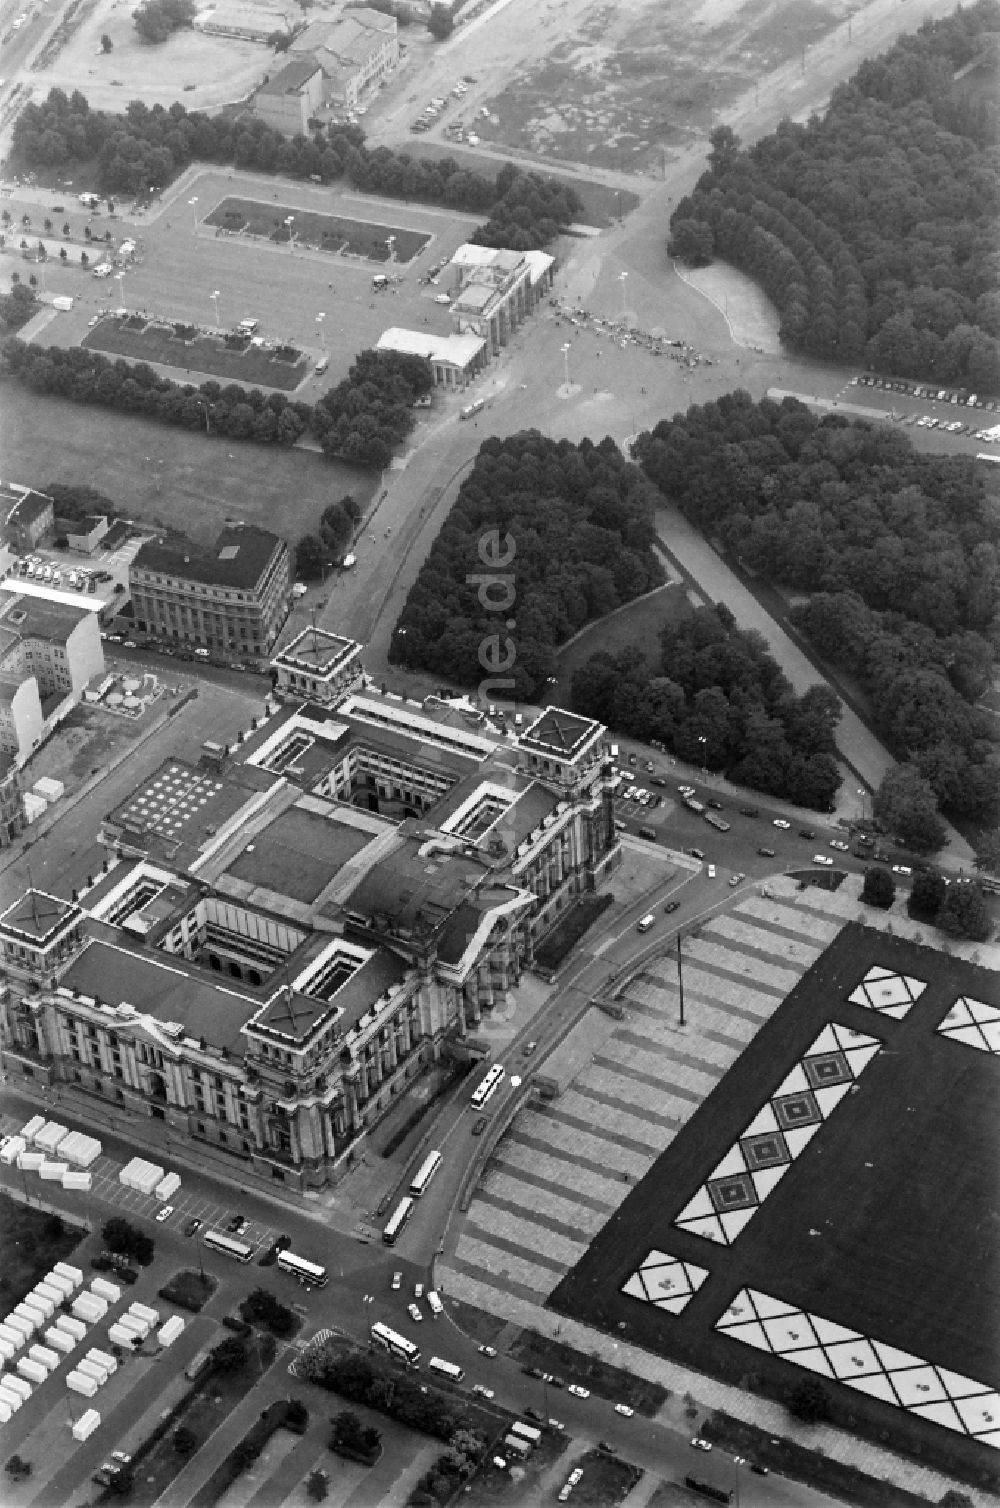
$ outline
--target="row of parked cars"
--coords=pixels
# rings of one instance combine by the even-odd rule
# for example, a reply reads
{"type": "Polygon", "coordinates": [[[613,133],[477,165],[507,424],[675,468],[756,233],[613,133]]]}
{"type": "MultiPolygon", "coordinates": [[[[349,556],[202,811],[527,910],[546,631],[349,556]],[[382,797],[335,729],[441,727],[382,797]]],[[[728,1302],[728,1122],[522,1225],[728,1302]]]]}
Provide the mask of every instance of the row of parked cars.
{"type": "Polygon", "coordinates": [[[14,563],[10,569],[9,575],[37,581],[41,584],[94,593],[98,581],[109,581],[113,578],[106,572],[92,572],[81,567],[67,568],[37,555],[30,555],[14,563]]]}
{"type": "Polygon", "coordinates": [[[905,380],[883,378],[874,374],[862,374],[850,381],[852,386],[863,386],[908,394],[914,397],[997,412],[1000,408],[998,401],[985,399],[974,393],[970,394],[954,390],[918,384],[905,380]]]}

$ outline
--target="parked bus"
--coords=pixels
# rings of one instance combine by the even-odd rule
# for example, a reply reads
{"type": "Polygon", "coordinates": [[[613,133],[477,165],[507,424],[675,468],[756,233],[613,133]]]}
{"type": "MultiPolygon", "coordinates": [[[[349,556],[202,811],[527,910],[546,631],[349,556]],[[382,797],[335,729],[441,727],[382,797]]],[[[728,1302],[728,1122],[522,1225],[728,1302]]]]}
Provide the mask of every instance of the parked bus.
{"type": "Polygon", "coordinates": [[[370,1333],[372,1342],[410,1367],[416,1367],[419,1361],[420,1353],[419,1347],[381,1322],[377,1322],[372,1325],[370,1333]]]}
{"type": "Polygon", "coordinates": [[[542,1439],[541,1430],[519,1420],[511,1426],[510,1433],[523,1439],[531,1446],[537,1446],[542,1439]]]}
{"type": "Polygon", "coordinates": [[[285,1249],[278,1252],[277,1263],[278,1267],[294,1276],[303,1284],[309,1287],[324,1287],[328,1280],[326,1269],[299,1257],[289,1250],[285,1249]]]}
{"type": "Polygon", "coordinates": [[[383,1232],[383,1241],[389,1245],[393,1245],[413,1212],[414,1204],[412,1197],[406,1195],[397,1206],[383,1232]]]}
{"type": "Polygon", "coordinates": [[[456,1383],[460,1383],[465,1377],[464,1371],[460,1366],[437,1357],[432,1357],[428,1364],[429,1370],[456,1383]]]}
{"type": "Polygon", "coordinates": [[[410,1186],[410,1195],[414,1198],[420,1198],[442,1163],[442,1154],[438,1151],[431,1151],[421,1165],[410,1186]]]}
{"type": "Polygon", "coordinates": [[[208,1230],[202,1239],[205,1246],[218,1251],[239,1261],[246,1263],[252,1259],[253,1249],[250,1245],[214,1230],[208,1230]]]}
{"type": "Polygon", "coordinates": [[[485,406],[485,399],[477,399],[472,403],[464,407],[460,413],[460,418],[466,420],[481,412],[485,406]]]}
{"type": "Polygon", "coordinates": [[[497,1090],[506,1073],[502,1065],[495,1064],[489,1070],[486,1075],[471,1096],[471,1104],[477,1110],[482,1108],[497,1090]]]}
{"type": "Polygon", "coordinates": [[[703,814],[704,820],[720,832],[728,832],[732,825],[727,821],[719,816],[715,811],[707,810],[703,814]]]}

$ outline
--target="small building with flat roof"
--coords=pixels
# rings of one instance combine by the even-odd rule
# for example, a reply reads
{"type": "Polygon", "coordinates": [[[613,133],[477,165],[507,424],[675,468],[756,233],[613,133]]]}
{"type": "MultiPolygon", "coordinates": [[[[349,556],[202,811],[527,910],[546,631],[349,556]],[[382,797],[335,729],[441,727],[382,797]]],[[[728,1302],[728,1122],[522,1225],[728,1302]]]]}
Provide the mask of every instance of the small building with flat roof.
{"type": "Polygon", "coordinates": [[[377,343],[376,349],[423,357],[431,364],[435,385],[464,388],[488,362],[486,342],[480,335],[469,332],[444,336],[394,326],[382,333],[377,343]]]}
{"type": "Polygon", "coordinates": [[[364,675],[361,661],[362,645],[315,626],[304,630],[272,657],[271,666],[276,678],[275,689],[279,695],[305,699],[323,705],[329,705],[341,699],[347,691],[357,686],[364,675]]]}

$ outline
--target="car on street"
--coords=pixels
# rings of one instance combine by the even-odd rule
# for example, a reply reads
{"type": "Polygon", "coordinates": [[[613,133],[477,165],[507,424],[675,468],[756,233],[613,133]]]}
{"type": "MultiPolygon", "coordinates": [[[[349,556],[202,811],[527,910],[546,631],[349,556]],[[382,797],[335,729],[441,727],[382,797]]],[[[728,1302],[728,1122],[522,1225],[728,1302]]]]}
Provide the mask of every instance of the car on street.
{"type": "Polygon", "coordinates": [[[688,849],[687,848],[687,853],[700,861],[704,861],[704,854],[702,850],[693,847],[688,849]]]}
{"type": "Polygon", "coordinates": [[[531,1056],[536,1050],[538,1045],[537,1041],[533,1040],[525,1044],[522,1050],[523,1056],[531,1056]]]}
{"type": "Polygon", "coordinates": [[[804,839],[813,840],[815,839],[816,835],[814,830],[807,828],[802,828],[798,830],[798,835],[804,839]]]}
{"type": "Polygon", "coordinates": [[[392,1276],[391,1284],[391,1288],[393,1291],[397,1291],[401,1288],[402,1278],[402,1271],[395,1271],[392,1276]]]}
{"type": "Polygon", "coordinates": [[[757,851],[759,855],[770,858],[775,856],[775,849],[768,847],[759,847],[757,851]]]}
{"type": "Polygon", "coordinates": [[[766,1466],[756,1462],[750,1462],[750,1471],[761,1476],[767,1476],[769,1473],[769,1468],[766,1466]]]}
{"type": "Polygon", "coordinates": [[[729,884],[730,888],[734,888],[739,885],[746,876],[743,872],[737,872],[730,877],[729,884]]]}
{"type": "Polygon", "coordinates": [[[167,1221],[174,1212],[175,1206],[168,1204],[162,1207],[156,1214],[155,1219],[157,1223],[163,1223],[167,1221]]]}
{"type": "Polygon", "coordinates": [[[709,808],[719,811],[724,810],[723,803],[722,803],[716,799],[710,797],[706,803],[709,808]]]}
{"type": "Polygon", "coordinates": [[[909,875],[913,872],[911,866],[897,864],[892,866],[892,873],[902,875],[909,875]]]}
{"type": "Polygon", "coordinates": [[[712,1450],[712,1444],[703,1438],[695,1436],[690,1442],[691,1447],[700,1451],[709,1452],[712,1450]]]}
{"type": "Polygon", "coordinates": [[[712,863],[707,864],[707,874],[709,879],[714,879],[716,876],[716,866],[712,863]]]}
{"type": "Polygon", "coordinates": [[[584,1399],[590,1396],[589,1390],[576,1384],[570,1384],[568,1390],[572,1395],[584,1399]]]}
{"type": "Polygon", "coordinates": [[[565,1425],[557,1419],[553,1418],[549,1418],[546,1422],[549,1429],[558,1433],[563,1433],[565,1430],[565,1425]]]}
{"type": "Polygon", "coordinates": [[[183,1236],[190,1237],[194,1236],[201,1227],[203,1222],[199,1219],[195,1218],[191,1218],[185,1224],[183,1228],[183,1236]]]}
{"type": "Polygon", "coordinates": [[[849,844],[840,839],[831,839],[829,842],[829,847],[841,852],[849,852],[849,844]]]}
{"type": "Polygon", "coordinates": [[[423,1317],[421,1312],[416,1303],[410,1303],[408,1306],[408,1312],[411,1318],[416,1322],[421,1322],[423,1317]]]}
{"type": "Polygon", "coordinates": [[[790,822],[784,819],[778,818],[773,819],[773,825],[777,828],[783,830],[790,830],[791,826],[790,822]]]}
{"type": "Polygon", "coordinates": [[[488,1125],[488,1121],[487,1117],[481,1117],[476,1120],[471,1129],[472,1136],[478,1136],[482,1135],[488,1125]]]}
{"type": "Polygon", "coordinates": [[[422,1282],[416,1282],[414,1286],[414,1298],[418,1300],[422,1298],[424,1294],[424,1286],[422,1282]]]}
{"type": "Polygon", "coordinates": [[[829,856],[822,854],[815,854],[813,857],[813,862],[818,865],[825,867],[832,867],[834,861],[829,856]]]}
{"type": "Polygon", "coordinates": [[[478,1353],[490,1358],[494,1358],[497,1354],[496,1348],[490,1345],[482,1344],[478,1348],[478,1353]]]}
{"type": "Polygon", "coordinates": [[[665,914],[671,914],[679,908],[680,902],[676,900],[670,900],[664,906],[664,910],[665,914]]]}
{"type": "Polygon", "coordinates": [[[480,1383],[473,1385],[472,1389],[473,1393],[488,1399],[492,1399],[495,1395],[494,1390],[480,1383]]]}
{"type": "Polygon", "coordinates": [[[599,1440],[596,1447],[599,1453],[607,1455],[617,1455],[617,1448],[611,1444],[603,1440],[599,1440]]]}
{"type": "Polygon", "coordinates": [[[629,1406],[623,1403],[615,1404],[615,1412],[624,1417],[632,1417],[634,1414],[634,1410],[629,1406]]]}
{"type": "Polygon", "coordinates": [[[580,1467],[575,1467],[570,1473],[567,1479],[568,1485],[575,1486],[582,1478],[584,1470],[580,1467]]]}

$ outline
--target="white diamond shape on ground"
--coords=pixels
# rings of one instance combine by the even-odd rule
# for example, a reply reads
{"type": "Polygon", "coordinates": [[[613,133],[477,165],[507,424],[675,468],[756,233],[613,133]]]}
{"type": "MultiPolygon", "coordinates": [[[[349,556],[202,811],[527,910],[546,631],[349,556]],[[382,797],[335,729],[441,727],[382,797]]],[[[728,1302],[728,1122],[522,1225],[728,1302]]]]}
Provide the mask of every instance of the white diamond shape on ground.
{"type": "Polygon", "coordinates": [[[804,1315],[804,1311],[797,1307],[773,1296],[758,1290],[745,1290],[743,1295],[752,1306],[756,1315],[763,1320],[771,1319],[785,1316],[793,1316],[804,1315]]]}
{"type": "Polygon", "coordinates": [[[820,1316],[813,1315],[811,1317],[818,1336],[822,1344],[829,1346],[847,1340],[858,1340],[862,1339],[857,1331],[852,1330],[820,1316]]]}
{"type": "Polygon", "coordinates": [[[761,1202],[765,1199],[788,1170],[789,1164],[783,1164],[778,1167],[764,1169],[751,1175],[752,1181],[758,1197],[761,1202]]]}
{"type": "Polygon", "coordinates": [[[910,1408],[923,1404],[939,1401],[946,1396],[945,1390],[936,1372],[932,1367],[925,1365],[918,1368],[892,1372],[891,1380],[894,1388],[904,1406],[910,1408]]]}
{"type": "Polygon", "coordinates": [[[882,1010],[911,1003],[910,993],[904,980],[898,977],[869,983],[865,986],[869,996],[876,1008],[882,1010]]]}
{"type": "Polygon", "coordinates": [[[802,1351],[798,1351],[788,1358],[797,1366],[801,1366],[830,1378],[834,1376],[832,1368],[824,1351],[818,1347],[802,1351]]]}
{"type": "Polygon", "coordinates": [[[714,1216],[714,1207],[707,1189],[703,1185],[676,1217],[675,1223],[705,1217],[714,1216]]]}
{"type": "Polygon", "coordinates": [[[716,1323],[715,1328],[720,1329],[732,1324],[738,1324],[745,1323],[754,1313],[746,1290],[741,1290],[716,1323]]]}
{"type": "Polygon", "coordinates": [[[690,1301],[691,1295],[688,1295],[671,1298],[659,1299],[654,1302],[654,1307],[676,1314],[682,1313],[684,1309],[690,1301]]]}
{"type": "Polygon", "coordinates": [[[996,1021],[982,1024],[981,1030],[989,1051],[995,1055],[1000,1054],[1000,1021],[996,1021]]]}
{"type": "Polygon", "coordinates": [[[988,1434],[976,1436],[976,1443],[987,1445],[996,1449],[1000,1449],[1000,1431],[995,1431],[988,1434]]]}
{"type": "Polygon", "coordinates": [[[623,1286],[621,1292],[626,1295],[634,1297],[645,1302],[649,1302],[649,1296],[639,1274],[633,1274],[623,1286]]]}
{"type": "Polygon", "coordinates": [[[963,1027],[959,1027],[943,1033],[950,1041],[961,1043],[980,1051],[996,1051],[988,1045],[984,1033],[984,1029],[975,1024],[970,1024],[963,1027]]]}
{"type": "Polygon", "coordinates": [[[1000,1427],[1000,1397],[995,1391],[988,1394],[959,1400],[955,1404],[956,1409],[970,1433],[976,1435],[994,1430],[1000,1427]]]}
{"type": "Polygon", "coordinates": [[[895,977],[895,971],[881,966],[873,966],[868,971],[864,977],[865,982],[895,977]]]}
{"type": "Polygon", "coordinates": [[[854,1077],[858,1078],[871,1061],[881,1050],[880,1044],[869,1047],[861,1047],[851,1048],[846,1051],[845,1055],[854,1077]]]}
{"type": "Polygon", "coordinates": [[[675,1224],[693,1234],[721,1244],[728,1244],[721,1228],[718,1218],[714,1216],[688,1221],[677,1220],[675,1224]]]}
{"type": "Polygon", "coordinates": [[[973,1019],[981,1023],[1000,1020],[1000,1008],[995,1007],[964,996],[960,1003],[964,1005],[973,1019]]]}
{"type": "Polygon", "coordinates": [[[697,1291],[704,1283],[709,1275],[709,1270],[701,1267],[695,1263],[687,1262],[683,1264],[691,1291],[697,1291]]]}
{"type": "Polygon", "coordinates": [[[736,1175],[743,1174],[748,1170],[742,1151],[737,1143],[731,1148],[713,1170],[710,1176],[714,1178],[719,1178],[736,1175]]]}
{"type": "Polygon", "coordinates": [[[641,1264],[640,1270],[664,1264],[669,1264],[678,1260],[671,1254],[661,1251],[658,1249],[653,1249],[647,1255],[641,1264]]]}
{"type": "Polygon", "coordinates": [[[811,1325],[803,1314],[798,1317],[786,1317],[779,1319],[769,1319],[764,1322],[764,1328],[772,1347],[777,1353],[784,1355],[815,1346],[816,1338],[811,1325]]]}
{"type": "Polygon", "coordinates": [[[762,1326],[755,1322],[735,1326],[726,1328],[726,1334],[737,1340],[761,1350],[770,1352],[770,1347],[765,1333],[762,1326]]]}
{"type": "Polygon", "coordinates": [[[890,1403],[898,1407],[898,1400],[887,1377],[882,1372],[861,1376],[840,1378],[847,1385],[871,1396],[890,1403]]]}
{"type": "Polygon", "coordinates": [[[801,1064],[796,1064],[772,1095],[772,1099],[779,1096],[801,1093],[809,1090],[810,1086],[801,1064]]]}
{"type": "Polygon", "coordinates": [[[848,997],[849,1001],[865,1008],[871,1008],[871,1003],[864,985],[859,985],[848,997]]]}
{"type": "Polygon", "coordinates": [[[720,1214],[719,1219],[723,1232],[729,1244],[734,1242],[756,1212],[757,1208],[756,1207],[720,1214]]]}
{"type": "Polygon", "coordinates": [[[872,1342],[876,1354],[887,1371],[921,1366],[925,1365],[924,1359],[902,1351],[883,1342],[876,1340],[872,1342]]]}
{"type": "Polygon", "coordinates": [[[952,1404],[945,1401],[924,1405],[919,1405],[913,1408],[909,1412],[947,1428],[960,1432],[965,1433],[962,1423],[952,1404]]]}
{"type": "Polygon", "coordinates": [[[904,981],[908,988],[913,1001],[915,1002],[922,994],[926,988],[926,983],[911,976],[904,976],[904,981]]]}
{"type": "Polygon", "coordinates": [[[768,1102],[761,1110],[741,1135],[746,1136],[767,1134],[775,1131],[779,1128],[773,1107],[768,1102]]]}
{"type": "Polygon", "coordinates": [[[815,1040],[807,1051],[807,1056],[829,1053],[839,1051],[840,1047],[831,1025],[827,1025],[815,1040]]]}
{"type": "Polygon", "coordinates": [[[865,1046],[872,1046],[881,1047],[882,1043],[880,1039],[858,1032],[851,1028],[838,1024],[834,1024],[833,1029],[841,1049],[845,1050],[865,1046]]]}
{"type": "Polygon", "coordinates": [[[957,1027],[966,1026],[974,1019],[965,999],[960,999],[950,1008],[938,1027],[938,1032],[946,1032],[957,1027]]]}
{"type": "Polygon", "coordinates": [[[986,1384],[953,1372],[941,1367],[937,1367],[938,1373],[949,1395],[954,1399],[989,1393],[991,1389],[986,1384]]]}
{"type": "Polygon", "coordinates": [[[839,1101],[853,1088],[850,1082],[825,1086],[814,1091],[814,1097],[821,1113],[825,1118],[829,1118],[839,1101]]]}
{"type": "Polygon", "coordinates": [[[841,1379],[882,1370],[869,1341],[858,1338],[853,1340],[825,1347],[836,1375],[841,1379]]]}
{"type": "Polygon", "coordinates": [[[820,1123],[807,1126],[799,1127],[787,1130],[783,1133],[787,1147],[793,1159],[797,1158],[810,1140],[821,1128],[820,1123]]]}

